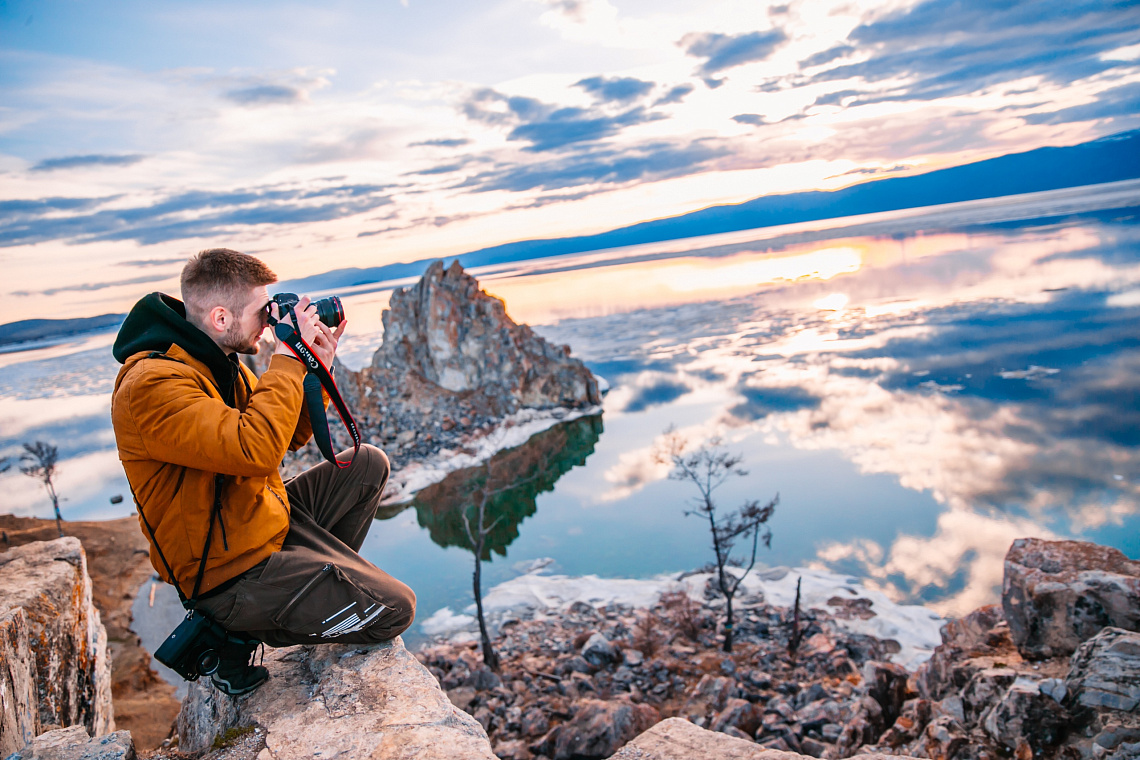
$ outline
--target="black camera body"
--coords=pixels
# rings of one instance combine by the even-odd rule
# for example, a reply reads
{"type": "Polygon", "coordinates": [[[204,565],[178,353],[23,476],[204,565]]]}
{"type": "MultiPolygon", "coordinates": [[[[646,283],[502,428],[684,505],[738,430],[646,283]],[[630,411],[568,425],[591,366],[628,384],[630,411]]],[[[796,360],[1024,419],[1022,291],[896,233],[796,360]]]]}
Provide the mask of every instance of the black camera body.
{"type": "Polygon", "coordinates": [[[189,681],[195,681],[201,676],[207,676],[216,671],[220,663],[222,652],[228,641],[228,634],[224,628],[200,613],[192,610],[156,651],[154,656],[160,662],[170,668],[189,681]]]}
{"type": "MultiPolygon", "coordinates": [[[[326,298],[315,300],[310,303],[317,308],[317,315],[320,321],[330,328],[336,328],[346,318],[341,300],[338,296],[331,296],[326,298]]],[[[284,314],[286,308],[291,307],[295,308],[299,301],[299,297],[293,293],[278,293],[272,297],[272,301],[279,305],[279,313],[284,314]]]]}

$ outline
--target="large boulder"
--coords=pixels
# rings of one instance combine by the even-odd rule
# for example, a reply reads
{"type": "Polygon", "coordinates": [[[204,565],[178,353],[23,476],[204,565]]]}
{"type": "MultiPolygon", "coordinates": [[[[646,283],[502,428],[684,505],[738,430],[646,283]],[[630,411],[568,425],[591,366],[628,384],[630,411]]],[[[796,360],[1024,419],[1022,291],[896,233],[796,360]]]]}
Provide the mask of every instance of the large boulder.
{"type": "Polygon", "coordinates": [[[322,645],[268,650],[264,660],[272,679],[249,695],[235,699],[222,694],[202,679],[192,684],[178,719],[181,749],[190,753],[204,750],[229,729],[258,725],[264,730],[267,756],[280,760],[298,760],[334,756],[376,760],[430,757],[442,760],[494,760],[487,734],[476,720],[452,705],[434,677],[406,649],[400,639],[369,647],[322,645]]]}
{"type": "Polygon", "coordinates": [[[1051,541],[1030,538],[1015,540],[1005,559],[1002,606],[1014,642],[1023,656],[1030,659],[1042,659],[1068,655],[1108,625],[1132,631],[1140,630],[1140,562],[1132,561],[1116,549],[1078,541],[1051,541]]]}
{"type": "MultiPolygon", "coordinates": [[[[36,728],[54,725],[65,727],[83,726],[90,735],[98,737],[114,731],[110,668],[105,630],[92,600],[91,582],[87,570],[86,557],[78,538],[66,537],[50,541],[36,542],[13,548],[0,554],[0,616],[14,609],[23,609],[29,650],[35,664],[36,704],[36,728]]],[[[19,635],[20,623],[8,616],[5,631],[10,635],[19,635]]],[[[20,654],[22,644],[15,643],[5,647],[20,654]]]]}
{"type": "MultiPolygon", "coordinates": [[[[763,748],[753,742],[700,728],[682,718],[669,718],[658,723],[621,748],[610,760],[705,760],[710,757],[719,760],[801,760],[806,756],[796,753],[763,748]]],[[[860,760],[886,760],[887,755],[876,753],[859,754],[860,760]]],[[[901,756],[891,755],[896,760],[901,756]]]]}
{"type": "Polygon", "coordinates": [[[3,666],[0,670],[0,757],[4,758],[28,744],[35,738],[38,726],[38,712],[35,662],[29,644],[27,619],[23,609],[18,608],[0,612],[0,662],[3,666]]]}
{"type": "Polygon", "coordinates": [[[92,738],[81,725],[67,728],[57,729],[45,732],[36,738],[19,752],[10,756],[6,760],[136,760],[137,756],[132,738],[128,731],[119,731],[106,735],[92,738]]]}
{"type": "Polygon", "coordinates": [[[1070,671],[1065,680],[1065,690],[1073,702],[1085,707],[1102,708],[1125,712],[1140,711],[1140,634],[1116,628],[1105,628],[1079,648],[1072,658],[1070,671]]]}

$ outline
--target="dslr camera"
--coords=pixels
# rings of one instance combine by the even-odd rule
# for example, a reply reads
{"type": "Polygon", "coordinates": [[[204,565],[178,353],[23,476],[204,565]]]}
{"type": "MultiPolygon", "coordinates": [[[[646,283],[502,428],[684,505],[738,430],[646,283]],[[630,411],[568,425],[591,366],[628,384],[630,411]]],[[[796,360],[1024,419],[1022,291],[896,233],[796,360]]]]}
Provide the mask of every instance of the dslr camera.
{"type": "MultiPolygon", "coordinates": [[[[315,300],[310,303],[316,307],[318,319],[330,328],[335,328],[346,318],[341,300],[338,296],[331,296],[326,298],[315,300]]],[[[295,308],[299,301],[299,297],[293,293],[278,293],[272,297],[272,302],[276,302],[279,307],[279,314],[283,315],[288,307],[295,308]]],[[[266,310],[270,309],[271,305],[267,303],[266,310]]]]}
{"type": "Polygon", "coordinates": [[[197,611],[191,610],[186,617],[155,652],[155,658],[188,681],[195,681],[201,676],[207,676],[216,671],[220,664],[223,651],[227,648],[239,647],[248,643],[245,639],[240,639],[229,633],[223,627],[197,611]]]}

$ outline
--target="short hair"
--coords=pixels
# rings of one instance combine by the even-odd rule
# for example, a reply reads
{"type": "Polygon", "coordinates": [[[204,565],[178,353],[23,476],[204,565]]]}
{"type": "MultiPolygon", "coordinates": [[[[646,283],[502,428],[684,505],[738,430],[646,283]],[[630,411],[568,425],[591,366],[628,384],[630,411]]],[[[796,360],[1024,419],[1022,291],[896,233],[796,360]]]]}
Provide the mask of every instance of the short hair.
{"type": "Polygon", "coordinates": [[[201,251],[190,259],[181,272],[181,291],[188,317],[195,321],[203,318],[213,306],[221,305],[234,312],[241,312],[246,306],[246,294],[250,288],[277,282],[277,276],[261,261],[253,256],[229,249],[217,248],[201,251]]]}

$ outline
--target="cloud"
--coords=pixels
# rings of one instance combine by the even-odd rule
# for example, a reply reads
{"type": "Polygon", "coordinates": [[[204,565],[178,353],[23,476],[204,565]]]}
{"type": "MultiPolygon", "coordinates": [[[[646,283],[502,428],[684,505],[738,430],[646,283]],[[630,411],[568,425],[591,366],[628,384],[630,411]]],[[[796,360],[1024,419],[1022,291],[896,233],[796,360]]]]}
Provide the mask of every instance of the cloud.
{"type": "MultiPolygon", "coordinates": [[[[976,92],[990,86],[1036,76],[1064,86],[1116,67],[1135,65],[1131,62],[1108,59],[1101,54],[1133,43],[1140,28],[1140,16],[1130,2],[1107,3],[1090,0],[1046,0],[1030,4],[988,0],[928,0],[854,28],[847,43],[866,56],[868,60],[836,66],[813,76],[812,82],[854,79],[887,84],[879,93],[865,95],[859,103],[914,99],[929,100],[976,92]]],[[[840,47],[823,52],[811,65],[820,64],[840,47]]]]}
{"type": "Polygon", "coordinates": [[[765,124],[766,122],[763,116],[758,114],[739,114],[732,117],[732,120],[739,123],[759,126],[765,124]]]}
{"type": "Polygon", "coordinates": [[[754,32],[737,35],[729,35],[717,33],[703,33],[686,35],[680,42],[690,56],[706,59],[698,69],[698,73],[707,76],[739,65],[767,59],[779,45],[787,40],[787,35],[780,29],[776,28],[762,32],[754,32]]]}
{"type": "Polygon", "coordinates": [[[742,420],[753,421],[766,417],[770,414],[793,412],[803,409],[816,409],[820,404],[821,398],[798,386],[774,387],[756,387],[743,385],[736,390],[745,398],[744,403],[738,405],[729,410],[730,414],[742,420]]]}
{"type": "Polygon", "coordinates": [[[1110,119],[1120,116],[1134,116],[1140,113],[1140,82],[1133,82],[1099,93],[1094,102],[1066,108],[1050,112],[1028,114],[1021,117],[1029,124],[1056,124],[1103,119],[1110,119]]]}
{"type": "Polygon", "coordinates": [[[663,114],[654,113],[640,106],[612,114],[597,108],[559,107],[529,97],[504,95],[490,88],[481,88],[470,95],[461,106],[462,113],[470,119],[492,126],[511,127],[507,140],[529,142],[528,151],[543,151],[560,149],[577,143],[594,142],[618,133],[623,128],[664,118],[663,114]]]}
{"type": "MultiPolygon", "coordinates": [[[[101,290],[114,287],[163,281],[170,279],[175,275],[167,274],[141,276],[130,279],[96,283],[88,283],[50,288],[38,292],[38,294],[50,296],[65,292],[87,292],[101,290]]],[[[12,295],[26,296],[34,294],[29,291],[16,291],[12,295]]]]}
{"type": "Polygon", "coordinates": [[[227,234],[241,228],[262,224],[290,224],[324,221],[355,215],[392,203],[388,190],[392,185],[351,184],[319,188],[275,186],[225,191],[191,191],[169,196],[157,202],[122,208],[105,208],[106,201],[117,199],[50,198],[33,201],[0,201],[0,247],[38,243],[50,240],[81,242],[133,240],[145,245],[174,240],[227,234]],[[89,213],[59,214],[60,210],[89,213]]]}
{"type": "Polygon", "coordinates": [[[673,87],[652,104],[656,106],[679,103],[696,88],[693,84],[686,83],[673,87]]]}
{"type": "Polygon", "coordinates": [[[29,170],[35,172],[43,172],[64,169],[82,168],[100,166],[116,167],[133,165],[143,160],[145,156],[139,154],[113,155],[93,154],[95,155],[77,155],[41,160],[29,170]]]}
{"type": "Polygon", "coordinates": [[[621,103],[628,103],[645,96],[654,88],[654,83],[630,77],[616,77],[610,78],[599,76],[581,79],[574,85],[583,89],[601,101],[621,103]]]}
{"type": "Polygon", "coordinates": [[[306,93],[299,88],[282,85],[258,85],[228,91],[224,94],[225,98],[240,105],[256,105],[290,103],[297,102],[305,99],[306,93]]]}
{"type": "Polygon", "coordinates": [[[810,56],[799,63],[800,69],[827,64],[839,58],[848,56],[856,50],[851,45],[838,45],[810,56]]]}
{"type": "Polygon", "coordinates": [[[597,149],[555,159],[526,164],[502,165],[469,177],[459,187],[471,187],[476,191],[507,190],[516,192],[535,189],[552,190],[588,185],[620,185],[636,181],[649,181],[687,175],[707,170],[713,161],[729,153],[728,148],[701,141],[695,141],[686,145],[655,142],[623,150],[597,149]]]}
{"type": "Polygon", "coordinates": [[[420,147],[424,146],[429,147],[462,147],[472,142],[465,138],[439,138],[409,143],[407,147],[420,147]]]}

